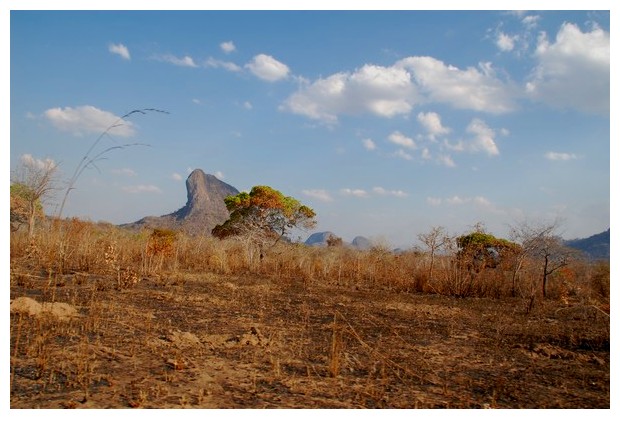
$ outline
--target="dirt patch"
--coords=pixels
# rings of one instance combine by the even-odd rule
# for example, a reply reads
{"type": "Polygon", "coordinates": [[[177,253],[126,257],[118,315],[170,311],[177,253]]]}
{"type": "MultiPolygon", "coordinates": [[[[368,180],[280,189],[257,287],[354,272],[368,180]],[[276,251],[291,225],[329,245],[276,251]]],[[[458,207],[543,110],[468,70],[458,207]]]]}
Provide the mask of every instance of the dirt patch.
{"type": "Polygon", "coordinates": [[[215,349],[223,347],[227,348],[249,346],[259,346],[261,347],[266,346],[270,343],[265,339],[257,328],[251,327],[249,331],[240,335],[220,334],[208,334],[203,336],[202,340],[211,347],[215,349]]]}
{"type": "Polygon", "coordinates": [[[538,303],[530,314],[521,300],[466,299],[313,283],[285,283],[251,275],[233,278],[211,274],[204,276],[179,274],[175,284],[144,280],[129,290],[100,289],[96,281],[87,277],[50,291],[45,283],[12,284],[11,323],[11,408],[610,408],[609,317],[593,309],[561,307],[551,301],[538,303]],[[76,303],[68,307],[42,303],[29,297],[49,302],[52,291],[58,301],[76,303]],[[68,312],[53,318],[36,318],[60,307],[68,312]]]}
{"type": "Polygon", "coordinates": [[[79,317],[78,309],[69,304],[60,302],[46,303],[42,304],[31,298],[27,297],[20,297],[11,301],[10,306],[11,313],[25,314],[29,316],[37,317],[50,316],[65,321],[79,317]]]}

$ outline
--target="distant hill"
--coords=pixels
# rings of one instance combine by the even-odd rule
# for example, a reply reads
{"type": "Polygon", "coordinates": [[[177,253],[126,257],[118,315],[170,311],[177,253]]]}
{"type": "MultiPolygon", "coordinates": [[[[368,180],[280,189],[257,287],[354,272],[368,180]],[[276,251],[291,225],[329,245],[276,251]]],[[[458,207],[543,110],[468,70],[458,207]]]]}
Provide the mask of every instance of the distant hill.
{"type": "Polygon", "coordinates": [[[351,245],[359,250],[369,250],[373,245],[371,241],[367,238],[362,236],[356,236],[352,241],[351,245]]]}
{"type": "Polygon", "coordinates": [[[225,222],[230,217],[223,200],[228,196],[240,193],[236,188],[222,181],[210,174],[206,174],[200,169],[195,169],[186,180],[187,196],[187,201],[186,205],[173,213],[161,216],[149,216],[132,223],[120,225],[126,228],[139,229],[144,227],[151,228],[179,229],[193,235],[203,234],[209,235],[214,227],[225,222]]]}
{"type": "Polygon", "coordinates": [[[568,246],[579,250],[586,254],[590,259],[597,260],[610,260],[610,228],[607,231],[593,235],[587,238],[580,239],[568,240],[564,243],[568,246]]]}
{"type": "Polygon", "coordinates": [[[337,237],[335,234],[329,231],[319,232],[311,234],[305,242],[306,245],[313,246],[317,246],[324,247],[328,246],[327,241],[330,237],[337,237]]]}
{"type": "MultiPolygon", "coordinates": [[[[326,231],[322,232],[318,232],[311,234],[305,242],[306,245],[313,246],[319,246],[324,247],[328,246],[327,241],[330,237],[340,238],[337,235],[330,231],[326,231]]],[[[350,244],[344,244],[355,248],[359,250],[369,250],[372,246],[372,242],[368,239],[361,236],[356,236],[350,244]]]]}

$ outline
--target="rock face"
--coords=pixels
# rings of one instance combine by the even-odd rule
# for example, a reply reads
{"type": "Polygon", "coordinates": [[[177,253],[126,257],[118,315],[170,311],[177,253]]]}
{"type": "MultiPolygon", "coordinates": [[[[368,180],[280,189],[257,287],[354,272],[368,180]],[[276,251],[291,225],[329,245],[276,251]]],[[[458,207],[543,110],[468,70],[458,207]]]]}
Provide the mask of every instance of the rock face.
{"type": "Polygon", "coordinates": [[[320,232],[314,233],[308,237],[308,238],[305,242],[306,245],[313,246],[317,246],[324,247],[328,246],[327,241],[330,237],[337,237],[335,234],[329,231],[324,232],[320,232]]]}
{"type": "Polygon", "coordinates": [[[371,248],[373,244],[370,240],[365,237],[362,236],[358,236],[354,238],[352,242],[352,246],[359,250],[367,250],[371,248]]]}
{"type": "Polygon", "coordinates": [[[206,174],[200,169],[196,169],[191,173],[186,181],[187,195],[187,202],[185,206],[170,214],[158,217],[149,216],[131,224],[125,224],[120,226],[137,229],[144,227],[174,229],[180,229],[192,235],[204,234],[209,235],[214,227],[225,222],[230,217],[223,200],[228,196],[240,193],[237,189],[210,174],[206,174]]]}

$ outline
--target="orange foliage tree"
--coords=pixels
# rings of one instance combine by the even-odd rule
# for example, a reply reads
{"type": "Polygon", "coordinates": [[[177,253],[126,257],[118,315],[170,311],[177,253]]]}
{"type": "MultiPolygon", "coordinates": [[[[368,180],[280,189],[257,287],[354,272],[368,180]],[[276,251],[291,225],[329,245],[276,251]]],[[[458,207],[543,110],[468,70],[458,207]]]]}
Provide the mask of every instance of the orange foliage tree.
{"type": "Polygon", "coordinates": [[[248,235],[255,237],[257,242],[265,243],[269,242],[276,243],[288,234],[290,230],[295,228],[304,229],[312,229],[316,223],[314,219],[315,213],[312,209],[292,197],[284,195],[279,191],[267,186],[260,185],[252,188],[250,192],[242,192],[236,195],[225,198],[225,203],[231,217],[223,224],[217,226],[212,230],[212,234],[220,239],[232,236],[248,235]]]}

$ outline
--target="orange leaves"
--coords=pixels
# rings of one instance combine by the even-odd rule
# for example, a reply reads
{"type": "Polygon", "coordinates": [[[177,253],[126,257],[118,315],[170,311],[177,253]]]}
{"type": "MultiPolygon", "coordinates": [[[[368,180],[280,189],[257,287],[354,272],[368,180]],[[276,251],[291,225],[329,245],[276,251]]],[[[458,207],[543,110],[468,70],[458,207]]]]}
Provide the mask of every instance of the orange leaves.
{"type": "Polygon", "coordinates": [[[275,209],[284,210],[286,205],[285,202],[286,198],[282,193],[267,186],[254,186],[250,193],[250,205],[264,209],[275,209]]]}
{"type": "Polygon", "coordinates": [[[309,228],[314,227],[315,212],[310,208],[303,205],[293,197],[283,195],[280,191],[264,185],[253,186],[249,193],[242,192],[234,196],[230,196],[225,199],[225,203],[230,215],[230,219],[222,225],[216,226],[212,232],[217,238],[224,238],[228,236],[242,234],[251,230],[260,231],[268,236],[274,235],[280,238],[285,235],[288,229],[296,227],[309,228]]]}
{"type": "Polygon", "coordinates": [[[149,238],[147,246],[147,254],[154,255],[171,255],[176,241],[176,232],[171,230],[161,229],[154,229],[149,238]]]}

